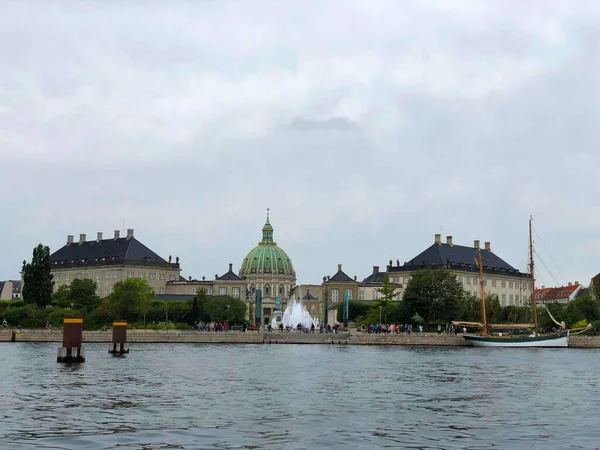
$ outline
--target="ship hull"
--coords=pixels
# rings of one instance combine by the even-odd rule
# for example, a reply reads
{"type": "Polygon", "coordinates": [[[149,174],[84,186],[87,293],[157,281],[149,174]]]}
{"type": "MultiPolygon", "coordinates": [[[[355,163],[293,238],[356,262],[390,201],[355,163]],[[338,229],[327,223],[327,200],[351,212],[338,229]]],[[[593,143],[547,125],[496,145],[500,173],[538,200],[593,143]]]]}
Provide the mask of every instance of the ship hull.
{"type": "Polygon", "coordinates": [[[465,340],[471,345],[481,347],[534,347],[557,348],[564,348],[568,347],[569,335],[569,331],[562,333],[553,335],[532,337],[529,336],[525,337],[486,336],[468,335],[464,335],[465,340]]]}

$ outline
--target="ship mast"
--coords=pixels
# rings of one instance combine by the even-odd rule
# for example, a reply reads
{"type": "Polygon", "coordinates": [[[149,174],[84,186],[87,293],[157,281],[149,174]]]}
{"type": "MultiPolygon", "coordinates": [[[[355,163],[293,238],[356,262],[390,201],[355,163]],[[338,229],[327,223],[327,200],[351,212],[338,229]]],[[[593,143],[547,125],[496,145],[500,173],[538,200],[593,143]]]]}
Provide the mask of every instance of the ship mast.
{"type": "Polygon", "coordinates": [[[532,219],[530,215],[529,224],[529,239],[530,261],[530,266],[531,288],[531,299],[533,315],[534,323],[534,332],[535,336],[538,336],[538,331],[537,314],[535,292],[535,285],[534,266],[533,249],[532,226],[532,219]]]}
{"type": "Polygon", "coordinates": [[[483,329],[483,336],[487,335],[487,320],[486,313],[485,296],[484,289],[483,268],[481,252],[478,252],[479,260],[479,278],[481,298],[481,302],[483,329]]]}

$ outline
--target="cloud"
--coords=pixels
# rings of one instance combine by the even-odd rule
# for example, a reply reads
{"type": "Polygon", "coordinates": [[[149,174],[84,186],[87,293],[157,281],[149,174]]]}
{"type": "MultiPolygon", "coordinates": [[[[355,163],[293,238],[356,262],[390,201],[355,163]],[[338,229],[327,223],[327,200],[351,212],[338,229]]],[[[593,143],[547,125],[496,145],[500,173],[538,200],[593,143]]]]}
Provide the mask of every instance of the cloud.
{"type": "Polygon", "coordinates": [[[345,117],[333,117],[323,120],[300,118],[294,118],[289,125],[290,129],[298,131],[328,130],[339,131],[345,131],[354,130],[358,128],[357,124],[351,120],[345,117]]]}
{"type": "Polygon", "coordinates": [[[600,39],[597,2],[453,2],[451,7],[441,2],[350,1],[344,7],[308,1],[296,6],[262,2],[213,2],[121,5],[62,2],[7,3],[0,21],[0,153],[5,190],[0,231],[5,238],[0,265],[0,278],[13,278],[37,241],[60,247],[68,234],[109,232],[125,223],[142,241],[162,255],[180,256],[185,275],[210,276],[238,263],[259,239],[266,208],[271,207],[275,238],[293,259],[301,282],[316,282],[343,263],[351,275],[367,276],[373,265],[383,265],[390,259],[408,260],[430,244],[440,228],[458,243],[489,240],[502,258],[517,266],[526,250],[526,219],[532,212],[538,229],[567,278],[584,280],[599,272],[592,255],[578,250],[595,239],[600,220],[594,200],[600,193],[597,168],[600,66],[596,62],[600,39]]]}

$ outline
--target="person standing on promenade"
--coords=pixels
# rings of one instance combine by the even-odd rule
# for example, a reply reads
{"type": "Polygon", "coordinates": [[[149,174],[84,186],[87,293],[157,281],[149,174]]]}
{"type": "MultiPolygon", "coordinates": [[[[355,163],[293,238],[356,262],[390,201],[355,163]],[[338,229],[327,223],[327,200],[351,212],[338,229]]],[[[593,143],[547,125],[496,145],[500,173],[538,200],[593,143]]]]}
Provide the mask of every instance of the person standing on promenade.
{"type": "Polygon", "coordinates": [[[5,328],[7,328],[7,321],[4,317],[3,322],[3,328],[7,329],[5,328]]]}
{"type": "Polygon", "coordinates": [[[438,335],[441,335],[441,325],[438,325],[437,330],[438,328],[438,335]]]}

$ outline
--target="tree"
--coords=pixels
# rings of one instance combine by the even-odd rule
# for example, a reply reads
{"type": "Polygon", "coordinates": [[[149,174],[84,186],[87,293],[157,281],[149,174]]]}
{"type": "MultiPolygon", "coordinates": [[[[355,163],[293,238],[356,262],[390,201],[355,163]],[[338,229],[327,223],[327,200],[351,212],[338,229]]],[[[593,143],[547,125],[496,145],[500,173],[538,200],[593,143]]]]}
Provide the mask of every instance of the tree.
{"type": "Polygon", "coordinates": [[[417,313],[424,318],[427,324],[446,323],[454,319],[459,310],[460,300],[464,298],[465,294],[462,286],[453,274],[444,269],[424,269],[413,272],[410,280],[407,285],[403,300],[411,316],[415,313],[417,313]]]}
{"type": "Polygon", "coordinates": [[[23,283],[22,294],[25,303],[35,304],[41,307],[45,307],[50,304],[54,285],[53,278],[51,272],[50,251],[49,247],[39,244],[34,249],[31,263],[27,263],[23,260],[22,274],[23,272],[23,283]]]}
{"type": "Polygon", "coordinates": [[[189,321],[188,323],[191,325],[195,324],[198,320],[199,314],[198,300],[198,296],[195,296],[192,302],[192,304],[190,316],[189,321]]]}
{"type": "Polygon", "coordinates": [[[398,285],[390,282],[389,275],[388,273],[385,273],[382,283],[383,284],[381,288],[377,288],[376,290],[381,296],[376,302],[378,306],[386,307],[389,303],[393,301],[398,294],[400,289],[398,285]]]}
{"type": "Polygon", "coordinates": [[[212,321],[219,322],[226,322],[229,314],[229,320],[230,324],[239,324],[245,321],[246,315],[246,306],[245,302],[239,299],[227,296],[215,297],[207,298],[203,309],[203,316],[201,316],[201,320],[208,322],[212,321]],[[228,310],[227,305],[229,305],[229,313],[228,310]]]}
{"type": "Polygon", "coordinates": [[[97,288],[97,283],[91,279],[74,279],[70,285],[61,285],[52,296],[52,305],[64,308],[70,308],[72,307],[89,312],[97,308],[100,304],[100,299],[96,292],[97,288]]]}
{"type": "Polygon", "coordinates": [[[153,290],[144,279],[138,278],[127,278],[127,279],[116,283],[109,297],[110,306],[114,317],[124,320],[131,320],[135,312],[144,317],[149,308],[151,307],[154,294],[153,290]]]}

